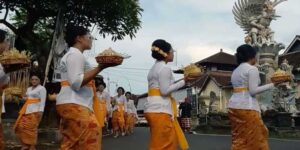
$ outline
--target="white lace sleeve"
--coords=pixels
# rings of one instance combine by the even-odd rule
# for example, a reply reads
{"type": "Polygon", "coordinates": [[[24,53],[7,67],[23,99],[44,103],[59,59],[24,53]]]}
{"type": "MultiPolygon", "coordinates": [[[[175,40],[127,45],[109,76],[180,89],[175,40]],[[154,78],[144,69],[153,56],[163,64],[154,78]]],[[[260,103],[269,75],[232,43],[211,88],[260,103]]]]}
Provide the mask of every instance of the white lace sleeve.
{"type": "Polygon", "coordinates": [[[177,90],[185,85],[185,81],[183,80],[176,83],[173,83],[173,77],[171,68],[167,67],[166,67],[162,68],[162,69],[159,74],[159,83],[160,89],[162,96],[167,96],[173,92],[177,90]]]}
{"type": "Polygon", "coordinates": [[[252,96],[253,96],[260,93],[265,91],[268,90],[272,89],[274,86],[274,84],[272,83],[261,86],[259,86],[260,81],[259,72],[257,68],[254,68],[249,70],[249,82],[248,80],[249,86],[249,91],[252,96]]]}

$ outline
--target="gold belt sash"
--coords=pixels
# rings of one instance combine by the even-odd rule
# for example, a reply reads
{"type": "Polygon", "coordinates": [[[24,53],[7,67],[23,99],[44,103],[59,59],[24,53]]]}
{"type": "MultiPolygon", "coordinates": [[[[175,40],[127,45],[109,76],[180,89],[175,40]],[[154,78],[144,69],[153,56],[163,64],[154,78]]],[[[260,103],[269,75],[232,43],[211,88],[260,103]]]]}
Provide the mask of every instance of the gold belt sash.
{"type": "Polygon", "coordinates": [[[19,115],[15,123],[14,128],[15,130],[16,128],[20,122],[20,121],[22,117],[26,112],[27,106],[30,104],[39,103],[40,101],[40,99],[36,98],[29,98],[31,99],[27,98],[24,105],[23,106],[19,112],[19,115]]]}
{"type": "Polygon", "coordinates": [[[233,92],[236,93],[248,92],[249,91],[248,88],[244,87],[237,87],[233,89],[233,92]]]}
{"type": "MultiPolygon", "coordinates": [[[[170,94],[169,99],[170,97],[173,113],[174,119],[173,124],[175,128],[177,139],[179,143],[180,148],[183,150],[187,150],[189,147],[188,143],[183,132],[177,119],[177,106],[176,101],[170,94]]],[[[148,96],[161,96],[161,94],[160,89],[149,89],[148,92],[148,96]]]]}

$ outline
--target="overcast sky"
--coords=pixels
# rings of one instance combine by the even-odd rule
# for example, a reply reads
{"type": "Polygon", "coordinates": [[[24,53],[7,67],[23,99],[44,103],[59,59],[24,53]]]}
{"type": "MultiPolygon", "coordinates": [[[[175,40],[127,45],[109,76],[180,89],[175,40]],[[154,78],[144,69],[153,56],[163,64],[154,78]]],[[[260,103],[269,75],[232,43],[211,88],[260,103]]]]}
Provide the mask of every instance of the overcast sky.
{"type": "MultiPolygon", "coordinates": [[[[235,23],[232,12],[232,8],[236,0],[140,0],[141,6],[144,10],[142,14],[142,27],[136,35],[136,38],[132,39],[126,38],[121,41],[113,42],[108,38],[103,40],[99,35],[93,50],[97,53],[106,48],[111,47],[118,51],[126,53],[132,56],[130,59],[125,60],[123,64],[119,67],[106,70],[101,74],[106,78],[109,76],[110,80],[117,82],[119,86],[123,86],[126,90],[130,90],[130,86],[133,93],[141,94],[147,91],[147,71],[155,61],[151,57],[150,47],[152,42],[156,39],[161,38],[170,42],[178,53],[177,63],[170,64],[174,69],[179,68],[192,62],[198,61],[220,51],[221,47],[226,52],[233,54],[236,47],[243,43],[244,33],[242,29],[235,23]]],[[[300,33],[300,12],[299,8],[300,4],[300,0],[291,0],[282,3],[276,7],[277,13],[280,17],[270,25],[275,32],[275,39],[287,45],[291,42],[296,35],[300,33]]],[[[115,89],[116,83],[111,83],[111,92],[115,89]]],[[[180,76],[175,77],[180,79],[180,76]]]]}
{"type": "MultiPolygon", "coordinates": [[[[101,73],[105,78],[106,81],[109,76],[111,82],[110,87],[111,94],[115,94],[116,82],[118,86],[123,86],[126,90],[130,90],[134,93],[139,94],[147,92],[147,72],[154,62],[151,56],[150,46],[153,41],[160,38],[170,42],[178,54],[177,61],[171,64],[172,68],[176,69],[193,62],[198,61],[215,53],[219,52],[221,48],[226,52],[233,54],[236,47],[243,43],[244,36],[244,32],[239,26],[235,24],[234,18],[232,12],[232,8],[236,0],[140,0],[141,6],[144,10],[141,18],[142,22],[142,26],[136,35],[136,38],[131,39],[128,37],[121,41],[112,42],[109,37],[105,39],[95,33],[92,34],[99,39],[94,42],[94,46],[90,53],[86,55],[94,64],[94,55],[107,48],[111,47],[117,51],[131,55],[132,57],[125,60],[121,66],[105,70],[101,73]]],[[[276,7],[277,13],[280,17],[270,25],[275,32],[275,38],[277,42],[281,42],[287,45],[291,42],[296,35],[300,33],[300,0],[289,0],[286,2],[282,3],[276,7]]],[[[176,79],[181,78],[177,74],[176,79]]]]}

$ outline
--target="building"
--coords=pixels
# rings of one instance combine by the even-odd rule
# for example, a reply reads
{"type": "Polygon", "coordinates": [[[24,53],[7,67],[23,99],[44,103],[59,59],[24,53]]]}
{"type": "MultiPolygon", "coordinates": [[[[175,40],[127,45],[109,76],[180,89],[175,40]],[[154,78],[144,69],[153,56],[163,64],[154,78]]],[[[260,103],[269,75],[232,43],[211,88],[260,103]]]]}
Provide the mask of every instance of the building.
{"type": "MultiPolygon", "coordinates": [[[[202,115],[207,116],[205,115],[209,113],[220,112],[226,112],[227,110],[226,106],[232,94],[233,90],[231,83],[231,78],[232,72],[238,65],[235,56],[224,52],[221,49],[221,51],[211,56],[199,61],[194,64],[204,67],[204,73],[199,77],[197,81],[186,86],[173,93],[173,95],[179,101],[185,97],[188,97],[191,101],[195,113],[192,114],[202,115]]],[[[291,43],[287,48],[282,55],[279,56],[279,65],[286,59],[293,68],[293,74],[295,77],[296,87],[296,91],[300,91],[300,35],[297,35],[291,43]]],[[[143,109],[143,104],[146,100],[148,94],[145,94],[139,97],[140,107],[138,104],[138,109],[143,109]]],[[[300,108],[300,92],[298,92],[296,96],[297,100],[295,105],[300,108]]],[[[183,74],[183,70],[179,69],[174,71],[174,73],[183,74]]],[[[198,124],[193,122],[193,126],[198,124]]]]}
{"type": "MultiPolygon", "coordinates": [[[[284,52],[280,57],[279,55],[279,64],[281,64],[285,59],[287,60],[289,64],[293,66],[293,70],[292,72],[295,78],[294,77],[296,84],[297,82],[296,91],[300,91],[300,35],[297,35],[284,52]]],[[[297,93],[296,94],[296,98],[300,99],[300,92],[299,92],[297,93]]]]}
{"type": "Polygon", "coordinates": [[[239,65],[237,65],[235,56],[224,52],[223,51],[221,48],[220,52],[213,55],[197,62],[195,63],[196,65],[204,67],[206,71],[216,71],[220,70],[225,71],[232,71],[239,65]]]}
{"type": "MultiPolygon", "coordinates": [[[[220,52],[206,58],[195,63],[196,65],[204,68],[204,74],[196,81],[190,85],[186,87],[187,95],[190,99],[194,107],[197,111],[197,114],[205,114],[209,112],[225,112],[228,101],[232,93],[232,86],[230,83],[232,71],[238,66],[236,62],[235,56],[230,54],[226,53],[221,49],[220,52]]],[[[176,73],[182,74],[184,70],[180,69],[173,72],[176,73]]]]}
{"type": "MultiPolygon", "coordinates": [[[[199,61],[195,63],[198,66],[200,66],[204,68],[205,72],[216,71],[230,71],[232,72],[238,65],[236,61],[236,60],[235,56],[224,52],[223,51],[221,48],[220,52],[217,53],[204,59],[199,61]]],[[[183,74],[183,70],[181,69],[177,69],[179,70],[175,70],[174,73],[183,74]]]]}
{"type": "Polygon", "coordinates": [[[222,71],[218,70],[220,71],[211,71],[204,73],[197,82],[195,82],[192,88],[196,88],[198,92],[197,93],[198,107],[199,111],[197,111],[201,114],[205,114],[209,112],[226,112],[226,107],[229,99],[232,93],[232,86],[230,82],[231,80],[231,76],[232,72],[230,71],[222,71]]]}
{"type": "MultiPolygon", "coordinates": [[[[235,56],[225,53],[221,48],[220,52],[206,58],[195,63],[198,66],[204,67],[204,74],[196,81],[172,93],[173,97],[180,102],[184,100],[184,98],[188,97],[194,109],[196,114],[212,112],[225,112],[228,101],[232,93],[232,86],[230,83],[232,71],[238,66],[236,62],[235,56]]],[[[138,97],[138,102],[137,109],[141,111],[145,102],[146,102],[147,94],[144,94],[138,97]]],[[[183,74],[183,69],[173,71],[176,73],[183,74]]]]}

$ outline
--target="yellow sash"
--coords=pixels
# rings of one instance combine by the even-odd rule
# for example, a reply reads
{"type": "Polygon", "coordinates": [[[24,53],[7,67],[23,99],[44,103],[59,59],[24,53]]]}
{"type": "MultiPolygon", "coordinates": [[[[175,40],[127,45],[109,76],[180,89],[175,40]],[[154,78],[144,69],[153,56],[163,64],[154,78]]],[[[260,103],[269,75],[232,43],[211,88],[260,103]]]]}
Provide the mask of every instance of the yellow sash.
{"type": "Polygon", "coordinates": [[[125,113],[125,107],[123,103],[116,104],[118,105],[117,111],[120,113],[120,117],[124,117],[125,113]]]}
{"type": "MultiPolygon", "coordinates": [[[[178,142],[179,142],[179,145],[182,150],[187,150],[189,147],[188,143],[182,130],[177,119],[177,107],[176,100],[170,95],[169,97],[171,101],[173,112],[174,119],[173,124],[175,128],[176,133],[178,142]]],[[[149,89],[148,94],[148,96],[161,96],[160,89],[149,89]]]]}
{"type": "Polygon", "coordinates": [[[104,99],[99,101],[101,109],[100,107],[100,109],[105,112],[107,112],[106,104],[106,100],[104,99]]]}
{"type": "Polygon", "coordinates": [[[118,109],[116,110],[120,111],[118,112],[125,111],[125,108],[123,107],[125,107],[123,103],[118,103],[120,104],[116,104],[118,105],[118,109]]]}
{"type": "Polygon", "coordinates": [[[20,120],[22,117],[26,112],[27,107],[29,104],[38,103],[40,102],[40,99],[36,98],[27,99],[29,98],[27,98],[24,105],[23,106],[19,112],[19,115],[15,123],[14,128],[15,130],[16,128],[20,122],[20,120]]]}
{"type": "MultiPolygon", "coordinates": [[[[93,100],[93,107],[94,113],[96,117],[98,123],[102,128],[104,125],[104,120],[101,114],[104,113],[101,110],[101,105],[96,93],[96,90],[95,81],[94,80],[90,81],[87,85],[87,86],[92,88],[93,90],[93,95],[94,93],[93,100]]],[[[70,86],[69,82],[67,81],[62,81],[61,84],[62,87],[66,86],[70,86]]]]}
{"type": "Polygon", "coordinates": [[[102,126],[104,127],[104,123],[107,115],[107,106],[106,101],[107,100],[103,99],[99,101],[100,109],[100,111],[102,111],[99,116],[100,117],[101,115],[101,120],[103,120],[103,122],[102,126]]]}
{"type": "Polygon", "coordinates": [[[248,88],[244,87],[237,87],[233,89],[233,92],[236,93],[248,92],[248,88]]]}
{"type": "MultiPolygon", "coordinates": [[[[100,101],[100,110],[103,111],[103,114],[101,114],[104,121],[102,122],[104,122],[106,117],[108,113],[107,106],[107,100],[103,98],[101,99],[100,99],[99,103],[100,101]]],[[[103,125],[104,127],[104,124],[103,125]]]]}

